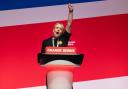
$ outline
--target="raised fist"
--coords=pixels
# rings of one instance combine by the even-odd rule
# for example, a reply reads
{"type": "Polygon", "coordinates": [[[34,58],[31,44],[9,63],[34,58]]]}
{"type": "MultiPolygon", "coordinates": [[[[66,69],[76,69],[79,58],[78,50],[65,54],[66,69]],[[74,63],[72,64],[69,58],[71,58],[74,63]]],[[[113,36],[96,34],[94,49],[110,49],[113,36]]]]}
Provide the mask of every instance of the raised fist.
{"type": "Polygon", "coordinates": [[[68,6],[69,12],[73,12],[73,7],[69,2],[68,6]]]}

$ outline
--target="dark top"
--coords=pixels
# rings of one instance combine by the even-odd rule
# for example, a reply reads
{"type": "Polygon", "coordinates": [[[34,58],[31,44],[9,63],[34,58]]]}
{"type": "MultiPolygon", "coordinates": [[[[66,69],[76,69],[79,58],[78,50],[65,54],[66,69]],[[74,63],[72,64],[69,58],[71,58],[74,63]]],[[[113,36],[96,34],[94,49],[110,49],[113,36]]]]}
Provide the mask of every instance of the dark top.
{"type": "Polygon", "coordinates": [[[47,46],[52,46],[53,47],[53,45],[56,47],[57,46],[57,41],[60,41],[61,42],[61,44],[59,44],[59,47],[64,47],[68,45],[68,42],[71,35],[71,34],[66,31],[60,37],[56,38],[51,37],[43,41],[43,43],[42,43],[42,49],[41,49],[41,53],[45,53],[45,49],[47,46]],[[54,42],[53,42],[54,39],[54,42]],[[53,44],[53,43],[55,43],[53,44]]]}

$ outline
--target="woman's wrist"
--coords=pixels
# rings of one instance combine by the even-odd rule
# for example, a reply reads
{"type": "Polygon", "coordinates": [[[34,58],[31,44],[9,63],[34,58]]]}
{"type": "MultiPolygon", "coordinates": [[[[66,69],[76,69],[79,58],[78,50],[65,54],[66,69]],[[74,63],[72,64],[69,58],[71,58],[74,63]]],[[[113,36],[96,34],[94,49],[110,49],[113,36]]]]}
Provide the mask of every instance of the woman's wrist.
{"type": "Polygon", "coordinates": [[[72,13],[73,11],[74,10],[70,10],[68,11],[72,13]]]}

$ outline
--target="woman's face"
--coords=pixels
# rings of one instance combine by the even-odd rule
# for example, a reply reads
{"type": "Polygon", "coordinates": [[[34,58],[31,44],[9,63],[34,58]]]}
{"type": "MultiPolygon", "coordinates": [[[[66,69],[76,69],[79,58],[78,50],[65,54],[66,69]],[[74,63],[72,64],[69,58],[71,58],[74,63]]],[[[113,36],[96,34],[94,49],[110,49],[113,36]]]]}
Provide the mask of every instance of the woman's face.
{"type": "Polygon", "coordinates": [[[63,25],[58,23],[58,24],[55,25],[53,31],[53,35],[54,37],[58,37],[62,35],[64,30],[64,26],[63,25]]]}

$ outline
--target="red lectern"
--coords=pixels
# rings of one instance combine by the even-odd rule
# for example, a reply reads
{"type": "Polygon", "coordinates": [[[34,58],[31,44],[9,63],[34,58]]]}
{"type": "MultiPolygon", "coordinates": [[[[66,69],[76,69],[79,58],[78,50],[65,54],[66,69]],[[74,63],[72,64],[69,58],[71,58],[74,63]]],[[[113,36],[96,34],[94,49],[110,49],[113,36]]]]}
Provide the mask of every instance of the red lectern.
{"type": "Polygon", "coordinates": [[[75,67],[79,67],[82,63],[84,55],[82,54],[77,54],[76,52],[76,48],[74,47],[48,47],[46,48],[46,52],[45,54],[41,53],[38,54],[38,63],[42,66],[46,68],[48,70],[46,78],[47,78],[47,88],[50,89],[73,89],[72,82],[73,78],[73,74],[72,72],[75,67]]]}

